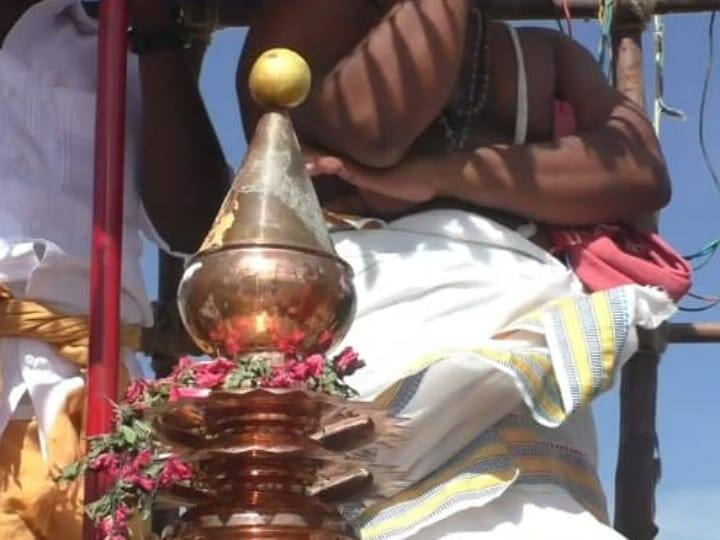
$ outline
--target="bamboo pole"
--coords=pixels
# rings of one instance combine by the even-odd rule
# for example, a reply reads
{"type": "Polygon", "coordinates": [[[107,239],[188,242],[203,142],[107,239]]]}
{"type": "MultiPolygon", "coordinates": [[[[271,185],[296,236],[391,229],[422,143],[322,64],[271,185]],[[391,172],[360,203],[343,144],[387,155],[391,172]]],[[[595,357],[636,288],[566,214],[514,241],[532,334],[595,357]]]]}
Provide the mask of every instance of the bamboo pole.
{"type": "MultiPolygon", "coordinates": [[[[120,299],[123,214],[127,44],[127,11],[126,0],[102,2],[100,9],[98,46],[98,88],[96,110],[95,167],[89,318],[90,326],[87,411],[88,415],[86,434],[90,437],[110,432],[113,416],[112,403],[116,398],[120,357],[120,299]]],[[[85,504],[97,499],[111,479],[88,471],[85,484],[85,504]]],[[[89,540],[101,536],[87,515],[84,526],[84,539],[89,540]]]]}
{"type": "MultiPolygon", "coordinates": [[[[657,445],[656,418],[657,375],[662,339],[662,335],[653,335],[653,346],[646,346],[633,356],[623,369],[620,393],[620,440],[615,482],[615,506],[614,527],[630,540],[652,540],[659,530],[654,522],[655,506],[655,490],[658,474],[658,464],[655,453],[657,445]]],[[[642,41],[643,21],[636,19],[615,24],[612,33],[615,84],[618,89],[641,107],[645,108],[645,96],[642,63],[642,41]]]]}
{"type": "Polygon", "coordinates": [[[654,521],[655,513],[655,489],[659,474],[659,461],[656,456],[657,438],[655,423],[656,413],[657,381],[659,354],[653,350],[637,352],[623,368],[620,392],[620,434],[618,458],[615,481],[615,506],[614,525],[615,529],[630,540],[652,540],[659,530],[654,521]]]}
{"type": "MultiPolygon", "coordinates": [[[[552,19],[564,16],[562,0],[484,0],[480,3],[486,10],[489,16],[500,19],[552,19]]],[[[654,14],[681,13],[690,13],[716,10],[720,9],[720,0],[617,0],[616,13],[621,17],[634,15],[640,7],[648,17],[654,14]]],[[[233,2],[214,0],[217,7],[217,20],[220,26],[247,26],[250,22],[253,14],[261,4],[261,0],[248,0],[233,2]]],[[[588,19],[596,18],[598,13],[598,0],[568,0],[568,5],[573,18],[588,19]]],[[[188,5],[191,9],[194,2],[190,1],[188,5]]],[[[193,17],[192,8],[188,16],[193,17]]]]}
{"type": "MultiPolygon", "coordinates": [[[[504,19],[540,19],[562,17],[564,12],[562,0],[483,0],[482,3],[491,16],[504,19]]],[[[654,14],[699,12],[720,9],[720,0],[616,0],[616,14],[621,17],[637,15],[638,9],[643,9],[648,17],[654,14]]],[[[571,15],[575,18],[596,18],[598,13],[598,0],[567,0],[571,15]]]]}
{"type": "Polygon", "coordinates": [[[668,324],[665,330],[666,340],[670,343],[716,343],[720,342],[720,322],[708,322],[706,323],[674,323],[668,324]]]}

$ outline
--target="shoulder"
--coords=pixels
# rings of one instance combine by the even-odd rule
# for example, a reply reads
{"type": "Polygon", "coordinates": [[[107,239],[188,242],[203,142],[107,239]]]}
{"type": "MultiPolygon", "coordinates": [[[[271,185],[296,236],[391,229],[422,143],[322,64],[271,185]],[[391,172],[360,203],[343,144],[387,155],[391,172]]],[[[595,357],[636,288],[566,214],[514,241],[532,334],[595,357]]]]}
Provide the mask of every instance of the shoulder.
{"type": "Polygon", "coordinates": [[[586,47],[564,34],[556,30],[544,28],[528,28],[518,28],[518,33],[525,56],[528,61],[530,75],[532,75],[532,65],[540,66],[545,72],[545,77],[552,75],[555,88],[555,97],[562,99],[567,98],[568,92],[572,93],[572,87],[579,85],[585,90],[592,87],[596,88],[600,91],[606,91],[610,88],[594,57],[586,47]]]}
{"type": "Polygon", "coordinates": [[[516,26],[502,21],[493,21],[488,26],[488,44],[492,51],[493,55],[507,57],[514,54],[511,39],[511,27],[516,34],[526,60],[531,61],[543,60],[557,62],[559,53],[567,52],[582,53],[588,58],[592,59],[589,52],[581,45],[558,30],[543,27],[523,26],[516,26]]]}
{"type": "Polygon", "coordinates": [[[512,37],[511,27],[503,22],[492,22],[488,28],[488,35],[491,105],[497,119],[505,125],[514,126],[517,107],[518,81],[521,70],[524,69],[528,90],[528,126],[531,139],[547,139],[552,136],[553,114],[553,102],[557,95],[557,76],[556,49],[562,36],[559,32],[545,28],[531,27],[514,27],[524,66],[518,64],[518,51],[512,37]]]}
{"type": "Polygon", "coordinates": [[[502,45],[502,42],[508,40],[510,35],[511,29],[515,31],[523,48],[527,51],[536,50],[543,53],[552,52],[564,41],[573,41],[557,30],[549,28],[533,26],[521,26],[501,21],[491,21],[488,26],[490,45],[502,45]]]}
{"type": "Polygon", "coordinates": [[[510,72],[517,72],[517,60],[516,47],[512,37],[513,32],[517,37],[520,48],[526,68],[533,69],[540,68],[547,72],[553,71],[556,60],[557,50],[567,38],[555,30],[537,27],[516,27],[503,22],[495,21],[488,24],[488,35],[487,40],[491,62],[496,68],[506,66],[510,72]]]}
{"type": "MultiPolygon", "coordinates": [[[[538,27],[513,26],[526,66],[532,76],[532,71],[542,70],[547,73],[555,72],[558,50],[574,42],[556,30],[538,27]]],[[[512,56],[513,60],[516,55],[515,47],[511,40],[511,27],[506,23],[493,23],[490,27],[489,43],[491,54],[505,57],[506,63],[512,56]]]]}

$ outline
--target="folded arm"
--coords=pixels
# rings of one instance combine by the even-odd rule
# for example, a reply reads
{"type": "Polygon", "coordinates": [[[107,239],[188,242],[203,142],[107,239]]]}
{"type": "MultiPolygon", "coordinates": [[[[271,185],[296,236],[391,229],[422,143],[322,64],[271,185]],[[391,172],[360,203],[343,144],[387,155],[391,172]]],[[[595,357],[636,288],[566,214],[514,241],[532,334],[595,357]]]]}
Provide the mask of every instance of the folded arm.
{"type": "Polygon", "coordinates": [[[576,116],[577,134],[551,142],[534,143],[520,146],[496,145],[479,148],[471,152],[445,157],[446,177],[453,179],[438,187],[441,192],[464,200],[499,209],[530,218],[558,224],[579,225],[628,219],[663,207],[670,198],[670,185],[663,157],[656,137],[642,110],[607,84],[593,59],[582,46],[558,35],[555,50],[557,96],[571,104],[576,116]]]}
{"type": "Polygon", "coordinates": [[[414,203],[427,201],[438,196],[449,196],[474,204],[505,211],[534,220],[565,225],[582,225],[631,219],[641,214],[659,209],[669,201],[670,186],[665,165],[657,139],[642,110],[609,86],[605,81],[594,60],[580,45],[559,35],[554,37],[555,96],[571,103],[576,116],[577,134],[554,141],[530,143],[525,145],[490,144],[470,151],[430,157],[408,158],[395,168],[380,170],[339,158],[314,159],[314,174],[335,174],[363,190],[414,203]]]}
{"type": "Polygon", "coordinates": [[[265,49],[278,46],[291,48],[301,53],[311,65],[314,81],[312,93],[308,101],[293,114],[296,129],[304,142],[340,153],[367,165],[388,166],[398,162],[415,140],[437,117],[452,93],[461,65],[464,53],[468,0],[396,0],[383,10],[370,0],[302,0],[291,2],[284,0],[268,0],[253,23],[245,47],[238,75],[238,90],[243,106],[243,115],[248,133],[254,126],[260,113],[247,92],[247,75],[254,59],[265,49]]]}

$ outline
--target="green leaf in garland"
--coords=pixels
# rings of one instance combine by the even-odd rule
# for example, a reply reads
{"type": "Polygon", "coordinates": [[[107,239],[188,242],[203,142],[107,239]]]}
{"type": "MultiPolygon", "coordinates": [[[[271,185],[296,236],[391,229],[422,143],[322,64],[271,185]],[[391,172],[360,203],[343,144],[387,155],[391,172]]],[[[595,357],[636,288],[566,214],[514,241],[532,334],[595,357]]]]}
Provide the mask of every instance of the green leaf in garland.
{"type": "Polygon", "coordinates": [[[139,511],[139,515],[142,521],[147,521],[151,519],[152,513],[152,498],[148,495],[142,495],[139,500],[139,505],[138,503],[139,511]]]}
{"type": "Polygon", "coordinates": [[[150,440],[150,439],[154,433],[152,426],[146,421],[134,419],[131,425],[132,429],[135,431],[139,438],[145,441],[150,440]]]}
{"type": "Polygon", "coordinates": [[[90,439],[90,449],[87,456],[88,460],[92,460],[100,455],[111,451],[114,443],[114,438],[112,434],[101,435],[90,439]]]}
{"type": "Polygon", "coordinates": [[[96,521],[112,513],[113,503],[112,505],[113,493],[106,495],[95,501],[86,505],[86,512],[89,517],[96,521]]]}
{"type": "Polygon", "coordinates": [[[227,389],[235,389],[243,387],[244,383],[248,380],[252,378],[252,372],[247,370],[243,367],[239,367],[231,372],[226,378],[223,386],[227,389]]]}
{"type": "Polygon", "coordinates": [[[79,476],[83,474],[85,470],[85,463],[81,461],[77,461],[67,466],[61,471],[60,475],[55,478],[55,482],[64,481],[70,482],[76,480],[79,476]]]}
{"type": "Polygon", "coordinates": [[[123,440],[128,446],[132,446],[136,443],[137,439],[137,432],[130,427],[125,425],[121,425],[118,431],[123,440]]]}
{"type": "Polygon", "coordinates": [[[155,478],[164,469],[165,463],[161,461],[156,461],[144,468],[143,473],[152,478],[155,478]]]}

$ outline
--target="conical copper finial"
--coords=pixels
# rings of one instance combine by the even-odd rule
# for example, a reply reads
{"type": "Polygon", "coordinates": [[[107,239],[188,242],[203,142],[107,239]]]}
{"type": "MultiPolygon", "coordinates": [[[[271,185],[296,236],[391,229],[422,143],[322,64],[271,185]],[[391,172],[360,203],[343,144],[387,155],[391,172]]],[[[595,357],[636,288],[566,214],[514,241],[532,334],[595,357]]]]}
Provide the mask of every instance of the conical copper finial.
{"type": "Polygon", "coordinates": [[[307,172],[303,156],[289,117],[286,112],[268,112],[260,119],[243,164],[236,175],[231,188],[212,227],[201,248],[202,252],[230,246],[260,245],[303,249],[331,254],[335,253],[326,228],[318,200],[307,172]]]}
{"type": "Polygon", "coordinates": [[[354,316],[355,296],[349,267],[337,257],[324,222],[321,209],[306,168],[301,149],[286,109],[302,103],[311,88],[309,67],[299,55],[286,49],[274,49],[263,54],[252,69],[250,77],[251,93],[260,103],[273,109],[261,118],[244,161],[201,249],[188,265],[181,281],[178,297],[182,318],[190,334],[206,353],[232,356],[245,353],[278,351],[290,345],[305,352],[329,347],[344,336],[354,316]]]}
{"type": "Polygon", "coordinates": [[[301,149],[288,114],[284,109],[298,105],[304,101],[310,89],[310,70],[302,57],[287,49],[273,49],[260,56],[251,70],[249,82],[251,93],[263,106],[274,108],[260,119],[243,163],[214,223],[201,248],[201,252],[231,246],[260,245],[303,249],[331,254],[335,253],[327,231],[317,197],[306,169],[301,149]]]}

